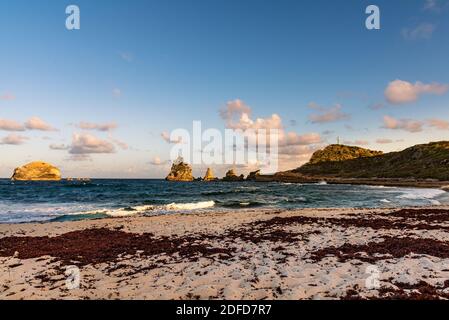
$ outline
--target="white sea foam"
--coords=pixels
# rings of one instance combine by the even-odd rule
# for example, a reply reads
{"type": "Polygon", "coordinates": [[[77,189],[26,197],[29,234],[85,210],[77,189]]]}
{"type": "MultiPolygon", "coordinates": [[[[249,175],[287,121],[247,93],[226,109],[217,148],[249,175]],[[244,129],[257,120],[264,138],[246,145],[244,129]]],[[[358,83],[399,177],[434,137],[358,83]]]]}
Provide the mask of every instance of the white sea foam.
{"type": "Polygon", "coordinates": [[[396,197],[400,199],[415,200],[421,200],[432,199],[437,197],[446,193],[445,191],[438,189],[405,189],[400,191],[405,192],[401,195],[400,195],[396,197]]]}
{"type": "Polygon", "coordinates": [[[390,203],[392,202],[386,199],[381,199],[380,202],[386,203],[390,203]]]}
{"type": "Polygon", "coordinates": [[[165,206],[166,211],[167,210],[190,210],[203,209],[207,208],[214,207],[215,203],[214,201],[201,201],[203,202],[189,203],[172,203],[165,206]]]}
{"type": "Polygon", "coordinates": [[[391,186],[375,185],[369,185],[366,187],[373,189],[397,189],[397,187],[391,186]]]}
{"type": "Polygon", "coordinates": [[[104,209],[84,212],[72,213],[75,214],[104,214],[115,217],[122,217],[131,216],[139,214],[146,213],[154,211],[187,211],[203,209],[214,207],[215,203],[214,201],[199,201],[201,202],[189,203],[172,203],[165,205],[148,205],[136,206],[127,208],[113,209],[104,209]]]}

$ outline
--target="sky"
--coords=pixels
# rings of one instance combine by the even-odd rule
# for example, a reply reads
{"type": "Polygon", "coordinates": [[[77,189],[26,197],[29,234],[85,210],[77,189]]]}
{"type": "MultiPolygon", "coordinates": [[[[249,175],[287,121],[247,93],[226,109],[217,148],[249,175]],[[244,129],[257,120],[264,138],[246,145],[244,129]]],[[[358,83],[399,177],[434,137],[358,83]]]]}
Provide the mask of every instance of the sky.
{"type": "MultiPolygon", "coordinates": [[[[387,152],[400,150],[416,144],[449,139],[449,0],[313,0],[296,1],[292,0],[196,0],[132,1],[70,0],[9,0],[0,2],[0,32],[2,44],[0,54],[0,177],[10,177],[14,168],[36,159],[49,162],[61,168],[64,177],[119,178],[163,178],[170,168],[171,132],[178,128],[192,129],[192,121],[201,121],[203,129],[250,128],[280,129],[279,170],[296,168],[308,160],[313,152],[327,144],[339,142],[387,152]],[[372,3],[380,8],[380,30],[367,30],[365,8],[372,3]],[[66,29],[67,5],[77,5],[80,10],[80,30],[66,29]]],[[[204,175],[205,167],[194,166],[194,175],[204,175]]],[[[221,174],[228,168],[216,165],[215,172],[221,174]]]]}

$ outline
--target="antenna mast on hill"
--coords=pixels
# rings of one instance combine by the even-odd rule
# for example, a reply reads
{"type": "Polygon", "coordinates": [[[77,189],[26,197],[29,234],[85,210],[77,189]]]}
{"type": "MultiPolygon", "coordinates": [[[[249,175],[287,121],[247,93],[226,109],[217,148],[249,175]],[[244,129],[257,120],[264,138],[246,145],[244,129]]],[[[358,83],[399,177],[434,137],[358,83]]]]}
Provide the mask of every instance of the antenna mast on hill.
{"type": "Polygon", "coordinates": [[[340,138],[341,137],[337,136],[337,145],[341,144],[340,143],[340,138]]]}

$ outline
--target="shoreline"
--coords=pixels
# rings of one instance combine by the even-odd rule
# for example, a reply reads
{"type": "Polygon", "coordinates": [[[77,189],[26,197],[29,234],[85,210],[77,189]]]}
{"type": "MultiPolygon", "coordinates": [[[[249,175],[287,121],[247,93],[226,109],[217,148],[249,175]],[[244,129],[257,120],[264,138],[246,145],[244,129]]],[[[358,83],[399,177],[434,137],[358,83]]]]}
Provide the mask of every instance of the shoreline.
{"type": "MultiPolygon", "coordinates": [[[[449,192],[449,181],[443,181],[431,179],[379,178],[347,178],[327,176],[307,176],[287,171],[274,174],[260,175],[250,179],[232,181],[230,180],[220,179],[209,181],[198,180],[186,181],[167,181],[172,183],[182,182],[180,183],[213,183],[217,182],[234,183],[256,182],[265,183],[271,182],[313,184],[321,182],[325,182],[329,184],[342,184],[355,185],[378,186],[403,187],[430,188],[440,189],[449,192]]],[[[0,178],[0,180],[7,180],[13,182],[48,182],[52,183],[65,182],[91,182],[97,180],[117,180],[166,181],[164,178],[144,178],[138,179],[134,178],[130,179],[116,178],[101,178],[77,179],[63,178],[59,180],[12,180],[9,178],[0,178]]]]}
{"type": "MultiPolygon", "coordinates": [[[[0,224],[21,224],[31,222],[51,223],[78,220],[128,216],[138,216],[181,213],[213,212],[252,209],[265,210],[275,209],[279,210],[312,209],[317,207],[328,208],[343,208],[343,206],[354,206],[360,208],[392,208],[404,206],[422,206],[448,204],[447,190],[432,188],[398,187],[385,186],[384,181],[379,181],[375,184],[356,185],[352,184],[331,187],[334,183],[322,181],[302,183],[282,182],[265,183],[254,181],[246,181],[242,183],[228,182],[213,182],[194,184],[190,182],[177,183],[160,180],[151,180],[140,182],[130,182],[113,179],[103,181],[93,181],[91,185],[66,183],[44,184],[53,190],[47,199],[39,206],[28,205],[17,198],[9,190],[10,185],[3,182],[2,186],[10,194],[0,204],[0,224]],[[148,200],[148,198],[136,199],[134,193],[143,194],[149,190],[173,190],[180,195],[171,199],[158,198],[158,191],[154,193],[157,200],[148,200]],[[110,186],[122,188],[121,199],[116,198],[113,193],[101,193],[110,186]],[[87,198],[90,202],[92,197],[106,197],[107,205],[93,201],[83,206],[82,199],[87,198]],[[60,195],[68,192],[72,199],[68,202],[60,195]],[[17,202],[15,210],[11,210],[8,204],[17,202]],[[92,196],[83,190],[92,192],[92,196]],[[374,196],[369,196],[372,191],[374,196]],[[322,185],[328,183],[328,187],[322,185]],[[269,192],[276,189],[274,193],[269,192]]],[[[18,189],[24,188],[27,192],[27,199],[39,199],[40,184],[31,183],[23,185],[17,185],[18,189]]]]}
{"type": "Polygon", "coordinates": [[[449,206],[430,206],[417,208],[362,209],[347,208],[339,209],[264,210],[250,209],[230,212],[179,214],[145,217],[127,217],[65,222],[0,225],[0,298],[7,299],[249,299],[385,299],[394,297],[415,299],[449,297],[449,228],[449,206]],[[69,291],[65,285],[65,267],[75,265],[80,269],[81,287],[69,291]],[[373,289],[366,288],[369,266],[378,268],[381,288],[373,289]]]}
{"type": "Polygon", "coordinates": [[[440,189],[445,191],[449,191],[449,181],[442,181],[429,179],[427,180],[395,178],[347,178],[324,176],[306,176],[287,171],[274,174],[275,175],[261,175],[257,177],[256,182],[272,182],[305,183],[314,183],[325,182],[328,184],[342,184],[357,185],[376,186],[399,187],[430,188],[440,189]]]}

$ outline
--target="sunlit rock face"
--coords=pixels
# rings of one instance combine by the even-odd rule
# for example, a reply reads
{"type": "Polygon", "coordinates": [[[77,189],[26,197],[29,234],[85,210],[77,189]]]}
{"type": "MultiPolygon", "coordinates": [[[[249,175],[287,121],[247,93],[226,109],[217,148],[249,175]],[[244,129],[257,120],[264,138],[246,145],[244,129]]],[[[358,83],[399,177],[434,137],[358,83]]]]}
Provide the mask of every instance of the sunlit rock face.
{"type": "Polygon", "coordinates": [[[48,163],[42,162],[33,162],[20,167],[16,168],[10,180],[17,181],[57,181],[61,180],[61,175],[60,170],[56,167],[48,163]]]}
{"type": "Polygon", "coordinates": [[[203,181],[214,181],[218,179],[215,177],[211,168],[208,168],[205,175],[203,179],[203,181]]]}
{"type": "Polygon", "coordinates": [[[173,164],[171,168],[170,172],[166,178],[167,181],[193,181],[194,179],[193,175],[192,174],[192,168],[189,164],[185,163],[184,163],[182,159],[180,159],[174,163],[173,164]]]}

